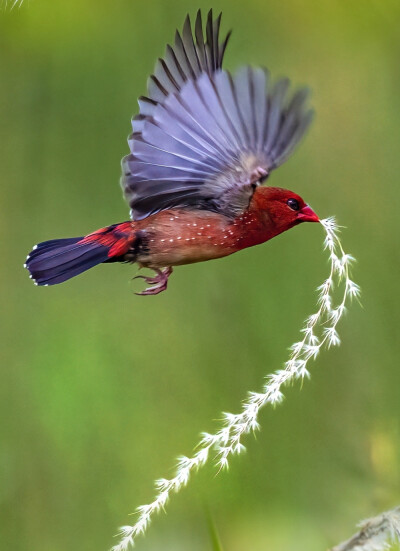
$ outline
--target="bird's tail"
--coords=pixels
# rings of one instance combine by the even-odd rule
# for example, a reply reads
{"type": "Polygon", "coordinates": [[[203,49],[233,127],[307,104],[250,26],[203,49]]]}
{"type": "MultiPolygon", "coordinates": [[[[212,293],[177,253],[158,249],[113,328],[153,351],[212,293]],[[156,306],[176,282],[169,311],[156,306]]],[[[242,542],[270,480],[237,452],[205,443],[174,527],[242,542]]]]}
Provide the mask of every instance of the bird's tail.
{"type": "Polygon", "coordinates": [[[118,261],[124,261],[127,253],[134,249],[136,238],[131,222],[125,222],[103,228],[83,237],[53,240],[40,243],[36,245],[27,258],[25,266],[30,273],[30,277],[38,285],[54,285],[65,281],[100,263],[118,261]]]}

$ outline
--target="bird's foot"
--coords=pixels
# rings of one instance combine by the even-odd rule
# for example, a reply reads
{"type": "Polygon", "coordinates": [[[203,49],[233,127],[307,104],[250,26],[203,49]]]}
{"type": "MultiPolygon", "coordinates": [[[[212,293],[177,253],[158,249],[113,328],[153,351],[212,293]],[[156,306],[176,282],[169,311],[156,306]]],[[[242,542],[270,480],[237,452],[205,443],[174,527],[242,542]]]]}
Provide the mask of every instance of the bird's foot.
{"type": "Polygon", "coordinates": [[[153,270],[158,274],[154,277],[142,276],[140,275],[133,278],[134,279],[144,279],[146,283],[152,286],[145,289],[144,291],[136,293],[134,294],[143,296],[150,295],[155,295],[167,289],[168,278],[171,274],[173,270],[172,267],[168,267],[163,270],[157,269],[153,270]]]}

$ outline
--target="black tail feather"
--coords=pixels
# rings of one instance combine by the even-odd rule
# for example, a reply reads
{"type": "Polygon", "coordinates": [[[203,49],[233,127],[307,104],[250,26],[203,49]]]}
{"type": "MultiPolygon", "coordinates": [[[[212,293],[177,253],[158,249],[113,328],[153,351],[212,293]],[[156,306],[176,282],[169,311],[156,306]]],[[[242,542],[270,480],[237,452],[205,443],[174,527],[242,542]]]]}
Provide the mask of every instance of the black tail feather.
{"type": "Polygon", "coordinates": [[[109,247],[103,245],[95,242],[84,242],[82,237],[74,238],[53,240],[40,243],[36,246],[28,256],[26,262],[25,267],[29,270],[31,279],[38,285],[54,285],[65,281],[100,263],[107,261],[108,257],[109,247]]]}

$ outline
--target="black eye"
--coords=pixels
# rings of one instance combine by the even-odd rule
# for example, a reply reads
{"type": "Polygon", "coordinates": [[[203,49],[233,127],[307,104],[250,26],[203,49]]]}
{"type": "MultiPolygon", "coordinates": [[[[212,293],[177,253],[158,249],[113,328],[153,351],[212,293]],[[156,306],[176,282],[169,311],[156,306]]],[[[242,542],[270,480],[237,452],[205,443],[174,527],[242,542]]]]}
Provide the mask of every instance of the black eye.
{"type": "Polygon", "coordinates": [[[287,200],[287,204],[292,210],[296,211],[300,210],[300,206],[298,201],[296,199],[292,198],[287,200]]]}

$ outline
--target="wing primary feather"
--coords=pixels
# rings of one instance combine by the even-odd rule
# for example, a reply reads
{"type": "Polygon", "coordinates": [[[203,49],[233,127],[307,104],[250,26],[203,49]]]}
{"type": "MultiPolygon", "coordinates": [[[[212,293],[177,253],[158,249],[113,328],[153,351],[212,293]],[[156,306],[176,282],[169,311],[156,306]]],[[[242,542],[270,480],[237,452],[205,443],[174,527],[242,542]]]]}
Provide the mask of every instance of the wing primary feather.
{"type": "Polygon", "coordinates": [[[195,30],[196,42],[197,50],[201,65],[205,68],[206,71],[209,71],[208,63],[205,48],[202,20],[201,10],[198,10],[196,18],[195,26],[195,30]]]}
{"type": "Polygon", "coordinates": [[[231,29],[227,34],[221,48],[218,61],[219,67],[223,66],[222,65],[223,59],[226,49],[227,45],[232,33],[231,29]]]}
{"type": "MultiPolygon", "coordinates": [[[[229,115],[224,102],[221,97],[219,90],[213,78],[209,82],[214,91],[215,99],[218,105],[218,108],[222,115],[224,119],[226,127],[228,127],[234,140],[234,144],[238,150],[241,146],[240,136],[238,132],[229,115]]],[[[215,112],[217,111],[215,108],[215,112]]]]}
{"type": "Polygon", "coordinates": [[[177,91],[179,91],[180,87],[173,76],[166,63],[162,58],[159,58],[159,62],[161,65],[166,75],[170,81],[177,91]]]}
{"type": "Polygon", "coordinates": [[[231,75],[228,72],[228,79],[232,92],[233,102],[234,100],[236,110],[245,138],[245,142],[249,144],[250,138],[248,132],[247,127],[243,118],[239,105],[235,83],[231,75]]]}
{"type": "Polygon", "coordinates": [[[264,148],[268,135],[268,127],[271,110],[271,95],[270,90],[271,82],[269,70],[266,68],[264,68],[264,72],[266,77],[265,92],[265,115],[263,123],[263,130],[261,143],[261,147],[264,148]]]}
{"type": "Polygon", "coordinates": [[[155,115],[154,124],[166,134],[168,134],[179,144],[187,148],[202,158],[206,157],[209,163],[213,163],[215,169],[221,166],[220,156],[216,156],[214,151],[208,145],[204,145],[204,140],[197,135],[192,129],[188,127],[184,120],[177,116],[174,111],[169,111],[168,106],[163,106],[158,108],[158,113],[162,113],[162,118],[159,118],[157,112],[155,115]]]}
{"type": "Polygon", "coordinates": [[[285,111],[279,133],[276,138],[275,144],[272,150],[272,157],[275,158],[281,151],[285,149],[289,141],[291,140],[296,128],[299,124],[299,120],[302,114],[301,110],[308,96],[308,91],[304,88],[299,90],[294,94],[285,111]]]}
{"type": "Polygon", "coordinates": [[[140,96],[138,100],[139,107],[140,113],[143,117],[144,118],[147,116],[151,116],[157,103],[149,98],[145,96],[140,96]]]}
{"type": "Polygon", "coordinates": [[[200,168],[201,166],[206,171],[211,174],[214,169],[215,171],[215,166],[209,165],[205,160],[197,158],[193,158],[182,152],[182,153],[175,152],[163,147],[160,145],[153,145],[144,139],[137,142],[138,146],[135,152],[139,159],[143,161],[149,162],[151,164],[157,164],[149,160],[146,159],[146,149],[149,148],[151,152],[150,155],[158,152],[159,154],[157,158],[160,161],[168,155],[177,159],[181,159],[185,163],[189,163],[193,169],[197,173],[196,167],[200,168]]]}
{"type": "Polygon", "coordinates": [[[210,9],[208,13],[207,19],[206,30],[206,51],[208,63],[210,74],[214,72],[215,68],[214,59],[214,45],[213,40],[214,42],[213,31],[213,18],[212,9],[210,9]]]}
{"type": "MultiPolygon", "coordinates": [[[[181,98],[184,102],[188,113],[196,128],[198,128],[207,138],[209,143],[213,145],[216,150],[218,150],[222,158],[226,158],[227,146],[229,146],[229,142],[224,134],[219,128],[213,116],[208,109],[207,103],[202,96],[199,89],[199,80],[188,84],[182,92],[181,98]]],[[[205,73],[202,78],[209,78],[205,73]]]]}
{"type": "Polygon", "coordinates": [[[168,96],[168,92],[167,91],[155,75],[151,75],[149,79],[148,86],[149,91],[151,96],[154,96],[156,99],[156,101],[163,101],[164,98],[168,96]],[[161,99],[157,99],[157,95],[159,98],[161,99]]]}
{"type": "Polygon", "coordinates": [[[173,63],[177,70],[183,83],[187,80],[187,78],[176,56],[174,49],[168,44],[166,48],[166,54],[165,56],[170,63],[171,64],[173,63]]]}
{"type": "Polygon", "coordinates": [[[238,142],[238,150],[242,149],[246,147],[246,139],[239,113],[238,112],[231,80],[229,74],[223,70],[215,74],[214,79],[216,88],[218,92],[218,95],[225,111],[233,127],[234,127],[238,142]]]}
{"type": "Polygon", "coordinates": [[[180,96],[170,96],[162,108],[171,107],[171,114],[178,118],[186,131],[190,135],[193,140],[198,142],[208,153],[208,154],[218,158],[223,161],[227,158],[216,143],[212,136],[205,130],[203,128],[190,111],[186,104],[180,96]]]}
{"type": "Polygon", "coordinates": [[[198,56],[193,39],[191,24],[189,15],[187,15],[184,25],[182,35],[185,52],[190,63],[194,74],[201,72],[201,63],[198,56]]]}
{"type": "Polygon", "coordinates": [[[314,115],[314,110],[310,109],[305,115],[303,115],[297,127],[294,132],[290,141],[285,148],[280,154],[275,161],[275,168],[283,164],[286,160],[291,154],[307,130],[313,119],[314,115]]]}
{"type": "Polygon", "coordinates": [[[253,138],[254,142],[251,144],[255,149],[258,139],[258,131],[256,121],[256,115],[255,111],[256,107],[255,102],[255,92],[254,75],[254,71],[249,65],[248,70],[249,94],[250,99],[250,103],[251,119],[252,129],[253,138]]]}
{"type": "Polygon", "coordinates": [[[226,153],[228,153],[232,147],[232,136],[229,132],[229,125],[227,129],[225,116],[222,124],[221,124],[219,104],[213,87],[211,86],[210,79],[206,73],[201,78],[196,81],[195,85],[198,96],[201,102],[201,111],[199,106],[196,105],[196,113],[204,114],[202,127],[205,129],[210,130],[215,141],[220,145],[224,145],[226,153]],[[207,124],[206,116],[211,123],[207,124]]]}
{"type": "Polygon", "coordinates": [[[187,73],[190,74],[191,78],[194,79],[197,77],[191,65],[185,49],[183,41],[178,31],[176,31],[175,40],[176,50],[176,54],[177,58],[181,57],[180,62],[181,65],[185,64],[187,69],[187,73]]]}
{"type": "Polygon", "coordinates": [[[271,98],[270,111],[268,120],[267,133],[265,147],[265,151],[270,151],[274,143],[281,124],[282,110],[282,106],[289,84],[289,79],[285,78],[277,81],[272,91],[271,98]]]}
{"type": "Polygon", "coordinates": [[[221,65],[220,66],[219,55],[219,35],[222,13],[220,13],[214,23],[213,30],[213,46],[214,48],[213,53],[214,65],[213,70],[217,70],[221,65]]]}
{"type": "Polygon", "coordinates": [[[253,113],[255,121],[255,132],[256,136],[255,140],[256,144],[256,152],[262,152],[263,139],[264,123],[266,115],[266,95],[267,83],[266,74],[262,68],[253,69],[254,102],[253,113]]]}

